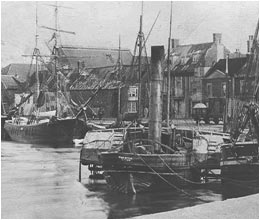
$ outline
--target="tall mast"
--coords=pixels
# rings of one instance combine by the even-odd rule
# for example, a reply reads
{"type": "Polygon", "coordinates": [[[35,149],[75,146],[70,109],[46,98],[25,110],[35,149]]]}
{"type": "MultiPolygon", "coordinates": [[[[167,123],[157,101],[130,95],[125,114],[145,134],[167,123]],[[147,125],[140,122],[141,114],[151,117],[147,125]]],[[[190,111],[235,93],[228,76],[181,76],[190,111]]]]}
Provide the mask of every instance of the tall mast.
{"type": "MultiPolygon", "coordinates": [[[[118,81],[120,81],[121,77],[121,43],[120,34],[119,36],[119,47],[118,62],[118,81]]],[[[120,91],[121,93],[120,88],[120,84],[119,82],[118,91],[118,119],[119,119],[121,111],[121,99],[120,101],[121,96],[120,91]]]]}
{"type": "Polygon", "coordinates": [[[229,74],[228,68],[229,56],[227,53],[226,58],[226,68],[225,72],[226,76],[226,101],[225,106],[224,119],[223,132],[227,132],[228,120],[228,114],[229,98],[229,78],[228,74],[229,74]]]}
{"type": "Polygon", "coordinates": [[[35,26],[36,30],[35,37],[35,48],[34,50],[36,62],[36,97],[38,97],[40,92],[40,84],[39,80],[38,65],[38,57],[39,53],[38,46],[38,36],[39,38],[38,33],[38,4],[36,0],[36,15],[35,26]]]}
{"type": "Polygon", "coordinates": [[[170,21],[169,37],[168,40],[168,51],[167,68],[167,83],[168,81],[167,90],[167,119],[166,119],[167,121],[167,125],[169,128],[170,124],[170,106],[171,86],[170,68],[170,55],[171,39],[171,35],[172,19],[172,2],[171,0],[171,4],[170,21]]]}
{"type": "Polygon", "coordinates": [[[56,0],[55,9],[55,29],[54,38],[55,42],[54,49],[54,74],[56,77],[56,111],[55,115],[58,116],[58,91],[59,85],[57,70],[57,38],[58,22],[58,4],[56,0]]]}
{"type": "Polygon", "coordinates": [[[140,22],[140,27],[138,36],[139,40],[139,48],[138,65],[138,79],[139,83],[138,90],[138,117],[140,118],[142,117],[141,102],[141,61],[142,51],[143,41],[142,43],[143,37],[142,27],[143,15],[143,0],[142,3],[141,9],[140,22]]]}
{"type": "Polygon", "coordinates": [[[56,75],[56,114],[54,115],[58,116],[58,95],[59,85],[59,81],[57,73],[57,67],[58,49],[58,44],[57,40],[58,36],[58,32],[60,32],[68,34],[74,34],[75,36],[75,32],[58,29],[58,8],[67,8],[71,9],[72,8],[62,6],[58,6],[57,0],[55,5],[49,4],[47,5],[54,7],[55,9],[55,15],[54,13],[55,19],[55,26],[54,28],[45,26],[41,26],[41,28],[44,28],[49,30],[54,31],[53,37],[52,40],[54,37],[54,47],[52,53],[52,54],[54,57],[54,78],[56,75]]]}

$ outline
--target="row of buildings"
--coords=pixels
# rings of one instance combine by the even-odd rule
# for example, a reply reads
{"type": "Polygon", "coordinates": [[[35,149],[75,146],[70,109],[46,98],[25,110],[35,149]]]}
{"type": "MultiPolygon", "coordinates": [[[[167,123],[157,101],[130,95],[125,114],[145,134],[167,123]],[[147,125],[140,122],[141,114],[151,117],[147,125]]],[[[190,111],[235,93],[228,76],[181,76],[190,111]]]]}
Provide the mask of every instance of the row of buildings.
{"type": "MultiPolygon", "coordinates": [[[[256,77],[258,80],[258,72],[252,75],[252,84],[249,91],[245,91],[245,80],[248,75],[248,65],[251,60],[255,59],[258,71],[258,25],[255,36],[250,35],[247,44],[247,54],[241,54],[238,50],[232,54],[222,43],[222,35],[219,33],[214,33],[212,42],[186,45],[181,45],[179,39],[172,39],[172,46],[170,56],[171,89],[170,110],[170,118],[191,118],[194,105],[198,103],[204,103],[213,114],[219,114],[223,115],[227,98],[243,97],[248,96],[253,96],[255,89],[256,77]]],[[[92,113],[98,113],[98,110],[102,108],[104,113],[103,117],[111,118],[117,117],[119,112],[126,117],[128,115],[135,115],[138,111],[138,85],[139,81],[137,59],[131,54],[130,50],[124,49],[120,49],[120,56],[118,49],[90,48],[67,46],[59,47],[58,70],[59,83],[67,95],[66,99],[70,102],[80,106],[90,97],[97,88],[101,85],[102,89],[88,105],[92,113]]],[[[28,92],[28,84],[33,91],[33,85],[35,81],[35,65],[23,64],[11,64],[1,70],[2,95],[1,102],[2,114],[8,112],[9,109],[19,102],[23,95],[28,92]]],[[[41,89],[46,91],[47,99],[49,104],[44,106],[45,110],[55,110],[55,92],[56,84],[51,82],[57,80],[50,74],[52,67],[51,65],[42,64],[40,68],[40,80],[42,85],[41,89]]],[[[146,117],[149,104],[149,80],[150,70],[149,59],[142,57],[141,74],[141,116],[146,117]]],[[[164,67],[165,71],[163,85],[163,117],[166,117],[167,85],[167,68],[165,63],[164,67]]],[[[35,101],[35,97],[32,96],[27,102],[23,110],[25,114],[30,114],[30,107],[35,101]]]]}

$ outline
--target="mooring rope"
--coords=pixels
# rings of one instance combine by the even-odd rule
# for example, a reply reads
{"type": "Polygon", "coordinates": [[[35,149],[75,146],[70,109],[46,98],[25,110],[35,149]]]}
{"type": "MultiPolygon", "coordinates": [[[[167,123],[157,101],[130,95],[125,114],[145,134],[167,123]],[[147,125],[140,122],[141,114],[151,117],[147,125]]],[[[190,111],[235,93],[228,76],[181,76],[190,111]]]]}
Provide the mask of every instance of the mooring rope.
{"type": "Polygon", "coordinates": [[[137,154],[146,166],[151,170],[160,178],[169,185],[173,187],[175,189],[192,198],[198,200],[205,202],[209,202],[208,201],[201,199],[192,195],[188,193],[182,189],[181,189],[167,180],[163,177],[150,166],[146,163],[144,159],[138,154],[137,154]]]}
{"type": "Polygon", "coordinates": [[[159,154],[158,156],[167,167],[170,171],[176,174],[176,176],[177,176],[181,179],[187,182],[193,184],[200,185],[211,184],[209,183],[201,183],[192,181],[187,179],[188,178],[183,177],[180,175],[170,167],[169,166],[161,157],[159,154]]]}

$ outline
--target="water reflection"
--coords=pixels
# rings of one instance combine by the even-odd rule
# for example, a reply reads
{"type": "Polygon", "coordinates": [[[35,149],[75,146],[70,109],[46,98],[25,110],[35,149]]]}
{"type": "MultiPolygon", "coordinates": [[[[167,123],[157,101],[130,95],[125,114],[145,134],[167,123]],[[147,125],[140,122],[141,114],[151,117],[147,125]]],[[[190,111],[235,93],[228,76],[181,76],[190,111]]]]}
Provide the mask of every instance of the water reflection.
{"type": "Polygon", "coordinates": [[[207,189],[190,189],[186,191],[186,192],[194,197],[201,199],[200,200],[194,199],[176,191],[152,192],[148,192],[135,195],[128,195],[115,192],[110,192],[107,188],[105,182],[98,180],[94,181],[87,180],[86,179],[87,183],[83,184],[88,190],[93,192],[93,194],[86,194],[86,197],[89,198],[93,196],[97,196],[102,199],[109,204],[109,209],[108,218],[127,218],[136,216],[146,214],[172,210],[185,207],[203,203],[201,200],[207,201],[206,202],[222,200],[222,197],[220,183],[215,184],[219,186],[213,188],[217,190],[207,189]]]}
{"type": "MultiPolygon", "coordinates": [[[[143,193],[132,196],[108,191],[104,180],[90,180],[88,177],[90,174],[87,167],[82,167],[82,183],[78,183],[79,153],[81,148],[68,147],[60,148],[43,145],[34,145],[20,144],[12,142],[1,142],[1,161],[1,178],[2,185],[1,189],[2,195],[1,199],[2,205],[2,218],[75,218],[79,219],[83,218],[87,219],[94,218],[127,218],[139,215],[172,210],[202,203],[202,201],[193,199],[181,193],[174,191],[151,193],[143,193]]],[[[187,192],[192,195],[206,201],[211,201],[222,200],[222,191],[220,182],[217,182],[209,187],[192,189],[188,189],[187,192]]]]}

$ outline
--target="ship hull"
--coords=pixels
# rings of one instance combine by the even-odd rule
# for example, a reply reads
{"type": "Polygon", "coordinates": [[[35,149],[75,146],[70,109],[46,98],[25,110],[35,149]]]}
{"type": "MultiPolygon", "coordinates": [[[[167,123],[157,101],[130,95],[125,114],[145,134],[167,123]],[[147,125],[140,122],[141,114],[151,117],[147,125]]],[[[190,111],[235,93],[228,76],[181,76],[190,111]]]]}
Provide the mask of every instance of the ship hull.
{"type": "Polygon", "coordinates": [[[21,125],[13,123],[10,121],[6,121],[4,128],[12,140],[17,142],[31,144],[53,144],[68,143],[68,144],[72,143],[73,137],[73,132],[76,120],[77,119],[59,119],[52,122],[45,122],[26,125],[21,125]]]}
{"type": "Polygon", "coordinates": [[[165,190],[171,188],[177,189],[188,185],[188,180],[192,180],[192,173],[190,167],[190,157],[186,155],[176,154],[142,154],[120,153],[103,153],[102,155],[104,174],[106,180],[110,189],[114,191],[118,191],[122,193],[133,194],[146,191],[152,191],[165,190]]]}
{"type": "Polygon", "coordinates": [[[7,121],[7,116],[1,116],[1,140],[10,140],[10,137],[9,137],[7,132],[6,131],[4,127],[5,123],[6,119],[7,121]]]}
{"type": "Polygon", "coordinates": [[[221,152],[222,150],[222,156],[220,164],[222,183],[225,197],[233,197],[233,195],[239,195],[243,196],[252,193],[259,193],[259,165],[258,150],[259,146],[258,143],[250,142],[249,143],[245,142],[240,142],[231,147],[232,146],[226,146],[222,147],[221,152]]]}

